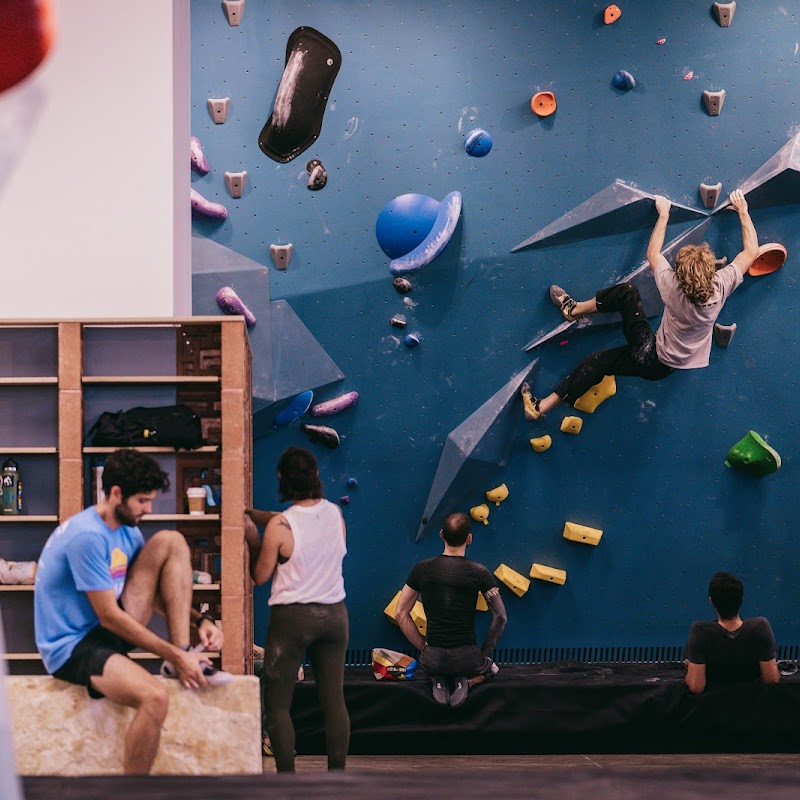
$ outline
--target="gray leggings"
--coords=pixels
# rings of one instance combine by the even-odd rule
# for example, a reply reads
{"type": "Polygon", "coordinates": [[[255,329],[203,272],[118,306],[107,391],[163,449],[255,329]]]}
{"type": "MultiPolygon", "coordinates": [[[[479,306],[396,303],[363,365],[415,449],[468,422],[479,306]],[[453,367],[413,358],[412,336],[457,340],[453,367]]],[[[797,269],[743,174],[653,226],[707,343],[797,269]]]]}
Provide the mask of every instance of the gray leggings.
{"type": "Polygon", "coordinates": [[[335,604],[300,604],[271,606],[264,658],[264,697],[265,713],[271,745],[279,772],[295,771],[295,732],[290,713],[298,669],[307,650],[312,665],[325,721],[326,747],[329,769],[344,769],[350,739],[350,722],[343,691],[344,664],[349,635],[348,613],[343,601],[335,604]]]}

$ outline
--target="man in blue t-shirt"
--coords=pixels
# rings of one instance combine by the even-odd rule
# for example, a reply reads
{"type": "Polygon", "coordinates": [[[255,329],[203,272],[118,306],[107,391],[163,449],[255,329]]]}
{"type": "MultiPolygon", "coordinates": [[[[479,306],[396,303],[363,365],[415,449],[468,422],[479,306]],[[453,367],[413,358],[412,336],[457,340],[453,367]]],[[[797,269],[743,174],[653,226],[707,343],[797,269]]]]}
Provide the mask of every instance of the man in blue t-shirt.
{"type": "Polygon", "coordinates": [[[92,698],[105,697],[136,710],[125,742],[124,769],[127,774],[148,774],[155,758],[168,705],[168,694],[162,683],[127,655],[135,646],[163,657],[162,675],[180,680],[188,689],[230,681],[230,675],[216,671],[206,655],[190,649],[190,623],[194,617],[201,649],[220,650],[223,636],[211,617],[192,610],[192,569],[189,546],[181,533],[162,529],[145,542],[137,523],[150,512],[157,492],[169,489],[169,479],[155,460],[133,449],[120,449],[108,456],[103,473],[104,500],[67,520],[50,535],[39,558],[34,590],[34,615],[37,646],[50,675],[86,687],[92,698]],[[166,617],[170,641],[161,638],[146,627],[155,609],[166,617]]]}
{"type": "Polygon", "coordinates": [[[465,702],[471,688],[493,677],[499,669],[489,656],[501,636],[506,624],[506,611],[494,578],[485,566],[466,558],[466,549],[472,540],[470,518],[461,511],[445,517],[440,535],[445,545],[442,555],[418,563],[414,566],[403,587],[397,604],[395,618],[407,639],[420,650],[420,662],[431,680],[433,698],[437,703],[457,708],[465,702]],[[484,597],[493,618],[482,647],[478,648],[474,625],[476,603],[479,593],[484,597]],[[423,638],[409,614],[420,595],[427,618],[427,637],[423,638]]]}
{"type": "Polygon", "coordinates": [[[711,579],[708,590],[710,603],[717,613],[717,621],[699,621],[692,624],[685,650],[685,661],[687,668],[686,683],[691,693],[702,693],[706,687],[731,682],[760,680],[765,683],[778,683],[780,678],[776,660],[776,643],[768,620],[764,616],[742,620],[739,613],[743,598],[743,587],[741,581],[730,573],[718,572],[711,579]]]}

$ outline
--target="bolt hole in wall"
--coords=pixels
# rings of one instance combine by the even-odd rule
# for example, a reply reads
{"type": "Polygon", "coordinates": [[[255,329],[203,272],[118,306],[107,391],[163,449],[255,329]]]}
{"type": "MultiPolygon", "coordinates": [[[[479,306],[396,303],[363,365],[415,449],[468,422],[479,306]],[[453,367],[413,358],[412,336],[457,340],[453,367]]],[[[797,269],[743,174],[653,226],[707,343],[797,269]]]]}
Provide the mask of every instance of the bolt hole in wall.
{"type": "MultiPolygon", "coordinates": [[[[269,299],[287,302],[346,377],[333,385],[315,388],[315,402],[358,390],[359,403],[329,422],[341,436],[338,449],[308,442],[297,422],[259,437],[254,446],[254,494],[257,507],[276,507],[275,463],[283,448],[297,443],[315,450],[330,500],[350,496],[344,511],[349,533],[345,573],[354,653],[376,646],[402,648],[406,641],[382,614],[416,561],[440,552],[436,531],[414,543],[447,436],[538,355],[530,381],[534,395],[544,395],[587,353],[623,343],[618,326],[567,329],[529,354],[523,345],[564,322],[547,297],[549,284],[557,283],[582,300],[642,265],[654,216],[650,199],[560,245],[511,249],[619,180],[648,196],[660,193],[700,215],[668,226],[668,242],[708,214],[697,187],[722,183],[720,204],[798,133],[796,91],[798,20],[796,8],[778,0],[739,5],[729,27],[721,27],[708,5],[685,0],[665,4],[621,3],[619,19],[605,25],[602,3],[501,0],[484,9],[462,0],[440,3],[280,2],[248,3],[238,27],[228,26],[218,3],[192,3],[192,133],[200,139],[211,170],[191,177],[194,189],[229,209],[225,220],[194,219],[195,232],[269,269],[269,299]],[[284,74],[287,40],[301,25],[316,29],[337,45],[343,60],[327,101],[318,138],[294,161],[277,164],[256,147],[284,74]],[[457,228],[438,258],[407,277],[414,289],[399,295],[374,230],[379,213],[395,198],[414,193],[440,201],[454,191],[463,197],[457,228]],[[479,158],[465,151],[465,137],[477,128],[491,135],[492,149],[479,158]],[[234,169],[252,177],[242,198],[230,198],[223,174],[234,169]],[[324,163],[329,181],[320,191],[306,190],[308,160],[324,163]],[[277,270],[268,245],[289,242],[295,251],[288,269],[277,270]],[[215,125],[206,107],[207,99],[230,96],[227,122],[215,125]],[[389,321],[400,313],[421,341],[411,350],[389,321]],[[539,117],[530,102],[540,91],[553,94],[554,113],[539,117]],[[702,93],[724,91],[724,106],[712,117],[702,93]]],[[[714,345],[709,368],[676,373],[660,383],[618,377],[616,393],[589,415],[561,406],[542,420],[526,422],[517,398],[507,462],[463,483],[462,511],[486,502],[485,493],[504,482],[510,494],[475,531],[468,555],[495,570],[501,563],[526,577],[534,563],[567,572],[564,585],[536,579],[522,597],[502,588],[510,618],[501,646],[506,655],[577,652],[677,653],[692,620],[710,616],[705,589],[712,573],[722,568],[741,575],[746,587],[743,616],[768,615],[782,647],[800,641],[800,623],[792,601],[800,560],[793,472],[799,429],[792,403],[798,389],[798,328],[785,323],[795,305],[800,187],[789,172],[766,187],[752,215],[762,243],[779,241],[789,252],[784,267],[768,275],[746,278],[717,320],[738,330],[726,350],[714,345]],[[753,429],[782,455],[782,469],[760,478],[724,466],[727,451],[753,429]],[[596,548],[562,538],[566,521],[604,531],[596,548]],[[584,422],[578,436],[559,430],[569,414],[584,422]],[[529,440],[547,435],[553,444],[537,453],[529,440]]],[[[732,259],[742,247],[736,215],[719,211],[704,234],[717,255],[732,259]]],[[[264,638],[267,590],[256,593],[256,639],[264,638]]],[[[252,309],[264,298],[241,298],[252,309]]]]}

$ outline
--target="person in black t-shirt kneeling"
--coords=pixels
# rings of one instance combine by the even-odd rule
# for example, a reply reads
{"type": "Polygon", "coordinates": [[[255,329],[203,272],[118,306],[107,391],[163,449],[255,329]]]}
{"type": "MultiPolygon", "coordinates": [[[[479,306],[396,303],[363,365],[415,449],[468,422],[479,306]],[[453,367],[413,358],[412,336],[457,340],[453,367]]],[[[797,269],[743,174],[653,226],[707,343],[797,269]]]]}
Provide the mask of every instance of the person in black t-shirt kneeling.
{"type": "Polygon", "coordinates": [[[395,618],[407,639],[420,650],[419,661],[432,681],[434,701],[456,708],[464,703],[472,687],[494,676],[499,669],[488,655],[498,642],[506,624],[506,612],[495,579],[486,567],[465,557],[466,549],[472,540],[470,519],[465,513],[454,513],[445,518],[440,535],[445,544],[443,554],[415,564],[402,590],[397,605],[395,618]],[[479,591],[484,596],[493,617],[484,644],[478,649],[474,625],[477,598],[479,591]],[[427,639],[422,637],[409,614],[420,594],[427,618],[427,639]]]}
{"type": "Polygon", "coordinates": [[[739,612],[743,597],[743,585],[735,575],[719,571],[712,578],[709,585],[709,599],[718,616],[717,621],[697,621],[692,624],[685,650],[685,661],[687,668],[686,683],[691,693],[702,693],[707,685],[760,679],[765,683],[778,683],[780,678],[776,660],[776,643],[768,620],[764,616],[741,620],[739,612]]]}

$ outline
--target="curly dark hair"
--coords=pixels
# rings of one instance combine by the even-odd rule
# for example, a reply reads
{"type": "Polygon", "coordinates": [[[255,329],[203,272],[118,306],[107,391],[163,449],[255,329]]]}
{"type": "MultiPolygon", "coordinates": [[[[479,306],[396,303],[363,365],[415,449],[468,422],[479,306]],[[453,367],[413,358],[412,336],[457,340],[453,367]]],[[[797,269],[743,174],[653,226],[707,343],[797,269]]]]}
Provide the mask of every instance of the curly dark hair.
{"type": "Polygon", "coordinates": [[[718,572],[711,579],[708,591],[712,604],[722,619],[733,619],[738,615],[743,599],[743,585],[737,577],[727,572],[718,572]]]}
{"type": "Polygon", "coordinates": [[[103,489],[107,496],[113,486],[119,486],[122,493],[123,500],[137,493],[156,491],[168,491],[170,484],[169,476],[161,469],[159,464],[153,458],[134,449],[123,448],[115,451],[109,455],[105,462],[102,480],[103,489]]]}
{"type": "Polygon", "coordinates": [[[323,489],[316,459],[310,451],[301,447],[293,446],[285,450],[280,457],[277,468],[279,475],[279,500],[295,502],[301,500],[323,498],[323,489]]]}

